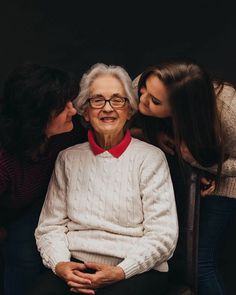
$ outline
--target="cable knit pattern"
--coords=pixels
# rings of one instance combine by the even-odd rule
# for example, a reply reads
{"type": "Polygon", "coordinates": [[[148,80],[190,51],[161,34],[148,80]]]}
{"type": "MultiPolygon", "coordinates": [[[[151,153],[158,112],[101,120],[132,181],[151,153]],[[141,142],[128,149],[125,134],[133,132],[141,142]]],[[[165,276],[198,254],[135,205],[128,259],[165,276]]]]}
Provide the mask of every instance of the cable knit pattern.
{"type": "Polygon", "coordinates": [[[115,158],[107,151],[95,156],[91,150],[89,143],[79,144],[65,150],[59,154],[49,186],[48,191],[35,234],[38,247],[45,265],[55,271],[55,265],[61,261],[69,261],[71,256],[81,260],[120,266],[124,270],[126,278],[146,271],[152,268],[161,271],[168,271],[167,260],[171,257],[176,246],[178,234],[178,227],[176,209],[173,188],[168,165],[164,153],[156,147],[136,139],[132,138],[131,142],[125,151],[119,158],[115,158]]]}
{"type": "MultiPolygon", "coordinates": [[[[226,84],[217,99],[217,103],[221,120],[222,127],[224,138],[225,149],[225,153],[229,155],[228,159],[223,163],[222,172],[222,176],[221,180],[213,194],[216,195],[229,197],[236,198],[236,90],[226,84]]],[[[206,168],[201,166],[195,162],[189,163],[196,167],[209,172],[216,174],[217,170],[217,165],[212,166],[214,167],[206,168]]]]}

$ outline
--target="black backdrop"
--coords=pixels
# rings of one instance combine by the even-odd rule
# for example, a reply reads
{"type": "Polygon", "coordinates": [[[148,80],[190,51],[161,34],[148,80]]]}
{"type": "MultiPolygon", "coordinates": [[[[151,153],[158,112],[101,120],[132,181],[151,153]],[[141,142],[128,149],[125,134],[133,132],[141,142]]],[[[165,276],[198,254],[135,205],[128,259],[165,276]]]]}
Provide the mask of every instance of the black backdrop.
{"type": "MultiPolygon", "coordinates": [[[[144,0],[135,2],[126,0],[126,3],[116,0],[104,1],[62,0],[1,0],[0,5],[0,88],[9,72],[19,64],[28,61],[52,65],[74,72],[80,78],[83,72],[96,62],[104,62],[110,64],[118,64],[124,66],[133,78],[147,66],[169,57],[191,57],[202,63],[211,73],[224,79],[230,80],[236,83],[236,23],[235,10],[225,1],[193,1],[183,2],[174,0],[170,1],[152,1],[144,0]],[[128,3],[132,8],[127,8],[128,3]]],[[[232,285],[232,294],[235,294],[234,272],[235,258],[231,256],[224,259],[224,273],[230,287],[232,285]]],[[[224,252],[231,253],[235,249],[236,239],[225,246],[232,247],[224,252]]]]}
{"type": "Polygon", "coordinates": [[[37,62],[57,66],[76,73],[79,77],[91,65],[97,62],[102,62],[123,65],[133,78],[148,65],[154,64],[165,57],[180,57],[184,56],[194,58],[200,62],[213,73],[225,79],[236,81],[235,71],[236,67],[236,20],[233,9],[226,2],[206,1],[202,3],[198,1],[190,1],[186,2],[176,1],[149,1],[145,0],[141,2],[125,1],[92,1],[70,0],[65,1],[56,0],[9,0],[0,2],[0,85],[11,70],[20,63],[27,61],[37,62]],[[133,6],[132,9],[127,7],[128,4],[133,6]]]}

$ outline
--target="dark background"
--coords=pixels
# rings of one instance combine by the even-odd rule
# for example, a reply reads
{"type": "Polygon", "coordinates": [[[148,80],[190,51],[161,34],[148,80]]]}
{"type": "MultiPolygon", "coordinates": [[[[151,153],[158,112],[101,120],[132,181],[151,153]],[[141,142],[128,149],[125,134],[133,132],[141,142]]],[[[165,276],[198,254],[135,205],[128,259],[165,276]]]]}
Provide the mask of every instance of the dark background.
{"type": "MultiPolygon", "coordinates": [[[[55,66],[76,73],[79,80],[83,73],[94,63],[101,62],[120,65],[126,68],[133,79],[146,67],[168,57],[188,57],[196,59],[214,76],[236,83],[236,23],[235,10],[225,1],[190,1],[186,2],[176,1],[123,1],[92,1],[70,0],[63,1],[57,0],[11,0],[5,1],[1,0],[0,5],[0,90],[5,78],[19,64],[29,61],[55,66]],[[131,4],[132,8],[126,6],[131,4]]],[[[230,242],[226,242],[222,263],[225,278],[229,287],[235,295],[234,275],[235,271],[235,251],[235,225],[229,235],[230,242]]]]}
{"type": "Polygon", "coordinates": [[[133,78],[147,66],[169,57],[192,57],[201,63],[212,73],[222,78],[236,82],[236,20],[234,9],[226,2],[206,1],[202,2],[196,1],[183,2],[179,1],[147,1],[137,2],[107,1],[92,1],[70,0],[64,1],[56,0],[33,0],[29,1],[21,0],[7,0],[0,3],[0,36],[1,40],[0,53],[0,87],[8,73],[16,66],[22,62],[29,61],[52,65],[77,73],[79,78],[93,63],[102,62],[123,65],[133,78]],[[128,3],[133,8],[127,8],[128,3]]]}

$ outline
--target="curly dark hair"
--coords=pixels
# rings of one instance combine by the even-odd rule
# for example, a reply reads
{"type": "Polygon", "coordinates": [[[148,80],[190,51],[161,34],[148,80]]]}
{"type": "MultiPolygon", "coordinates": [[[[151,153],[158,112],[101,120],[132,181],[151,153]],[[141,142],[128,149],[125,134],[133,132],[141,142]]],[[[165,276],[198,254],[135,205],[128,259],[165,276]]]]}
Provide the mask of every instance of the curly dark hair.
{"type": "Polygon", "coordinates": [[[18,67],[14,70],[10,74],[5,82],[3,89],[3,95],[0,102],[0,145],[8,152],[20,158],[31,157],[47,140],[45,132],[46,127],[53,114],[59,114],[65,107],[68,101],[72,100],[78,95],[79,89],[79,84],[75,76],[62,70],[43,65],[33,64],[29,62],[18,67]]]}

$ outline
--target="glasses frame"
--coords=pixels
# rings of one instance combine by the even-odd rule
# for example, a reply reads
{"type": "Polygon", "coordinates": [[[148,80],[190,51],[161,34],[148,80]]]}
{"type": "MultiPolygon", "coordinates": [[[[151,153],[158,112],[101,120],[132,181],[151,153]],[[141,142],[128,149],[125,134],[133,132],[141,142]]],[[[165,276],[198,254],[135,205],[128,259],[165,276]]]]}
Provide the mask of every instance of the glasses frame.
{"type": "Polygon", "coordinates": [[[96,109],[100,109],[104,108],[107,102],[108,102],[112,109],[120,109],[124,108],[125,105],[127,101],[129,101],[127,97],[119,96],[114,96],[109,99],[105,99],[107,98],[100,96],[102,97],[92,97],[87,99],[88,102],[91,108],[96,109]],[[112,100],[116,98],[119,98],[124,99],[124,102],[122,106],[118,107],[115,106],[115,108],[112,104],[112,100]],[[104,102],[102,106],[101,107],[97,107],[93,105],[92,105],[91,101],[92,99],[96,99],[97,98],[103,99],[104,102]]]}

